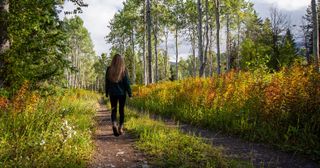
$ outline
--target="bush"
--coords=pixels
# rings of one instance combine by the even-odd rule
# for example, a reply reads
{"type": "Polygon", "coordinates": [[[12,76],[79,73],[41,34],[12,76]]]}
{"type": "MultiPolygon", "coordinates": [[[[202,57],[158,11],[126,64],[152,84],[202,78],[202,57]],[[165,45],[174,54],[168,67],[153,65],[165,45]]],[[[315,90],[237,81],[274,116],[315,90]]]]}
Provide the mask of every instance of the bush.
{"type": "Polygon", "coordinates": [[[250,72],[230,72],[219,77],[207,78],[191,78],[180,81],[159,83],[144,87],[137,87],[134,91],[135,98],[128,103],[134,107],[158,113],[159,114],[173,117],[179,120],[193,124],[213,129],[218,129],[228,133],[235,134],[250,140],[266,142],[288,150],[298,151],[312,155],[319,159],[320,155],[320,75],[311,67],[295,66],[273,74],[265,73],[260,71],[250,72]]]}

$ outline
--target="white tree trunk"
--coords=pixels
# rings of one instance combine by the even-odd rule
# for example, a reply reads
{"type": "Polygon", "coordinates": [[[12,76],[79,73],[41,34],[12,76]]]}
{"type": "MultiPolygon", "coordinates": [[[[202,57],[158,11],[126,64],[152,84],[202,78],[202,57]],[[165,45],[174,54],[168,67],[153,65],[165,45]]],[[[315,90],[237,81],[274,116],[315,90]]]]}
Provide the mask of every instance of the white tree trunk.
{"type": "Polygon", "coordinates": [[[175,39],[176,53],[176,80],[179,80],[179,69],[177,68],[179,68],[178,64],[179,64],[178,60],[179,62],[179,57],[178,42],[178,28],[176,25],[175,35],[175,39]]]}
{"type": "Polygon", "coordinates": [[[217,74],[219,75],[221,74],[220,53],[220,0],[215,0],[215,8],[216,12],[215,10],[216,24],[216,34],[217,50],[217,74]]]}
{"type": "Polygon", "coordinates": [[[158,47],[157,49],[158,45],[158,23],[156,19],[157,19],[157,16],[155,16],[154,19],[154,26],[153,24],[154,28],[154,44],[155,60],[155,82],[159,81],[158,80],[158,47]]]}
{"type": "Polygon", "coordinates": [[[317,9],[317,5],[315,0],[312,0],[311,2],[312,8],[313,24],[313,51],[315,59],[315,67],[318,72],[319,70],[319,35],[318,18],[317,9]]]}
{"type": "Polygon", "coordinates": [[[231,42],[230,35],[230,17],[228,13],[226,16],[226,35],[227,37],[226,42],[226,46],[227,62],[227,66],[226,68],[228,72],[231,68],[231,49],[230,45],[231,47],[230,42],[231,42]]]}
{"type": "Polygon", "coordinates": [[[134,34],[134,29],[132,29],[131,39],[132,47],[132,52],[133,56],[132,54],[133,59],[132,62],[133,60],[132,65],[132,72],[133,70],[132,75],[132,84],[135,84],[136,80],[136,64],[135,49],[134,34]]]}
{"type": "MultiPolygon", "coordinates": [[[[203,56],[203,50],[202,33],[202,9],[201,0],[198,0],[197,2],[198,18],[198,56],[201,64],[202,64],[204,59],[203,56]]],[[[199,72],[199,76],[202,77],[204,72],[204,69],[203,71],[202,66],[200,66],[199,72]]]]}
{"type": "Polygon", "coordinates": [[[150,0],[147,0],[147,29],[148,46],[148,71],[149,75],[148,75],[149,80],[148,82],[149,84],[153,83],[152,78],[152,51],[151,34],[151,7],[150,0]]]}
{"type": "Polygon", "coordinates": [[[164,66],[164,70],[165,70],[164,74],[165,74],[164,78],[168,77],[166,76],[167,74],[168,58],[168,40],[169,32],[166,28],[165,33],[165,53],[164,66]]]}

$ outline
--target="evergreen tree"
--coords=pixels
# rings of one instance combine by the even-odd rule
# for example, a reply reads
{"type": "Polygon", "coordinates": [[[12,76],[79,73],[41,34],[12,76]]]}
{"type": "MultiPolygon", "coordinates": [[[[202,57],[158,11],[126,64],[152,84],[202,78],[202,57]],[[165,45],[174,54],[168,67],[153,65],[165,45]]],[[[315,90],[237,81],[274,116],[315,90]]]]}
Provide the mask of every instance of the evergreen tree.
{"type": "Polygon", "coordinates": [[[286,33],[283,39],[282,45],[280,49],[280,55],[279,62],[281,66],[289,66],[295,61],[293,60],[297,58],[297,51],[295,41],[292,34],[291,33],[290,29],[287,29],[286,33]]]}
{"type": "Polygon", "coordinates": [[[246,33],[246,37],[244,41],[242,42],[241,47],[241,52],[242,58],[240,62],[242,68],[245,69],[253,69],[262,68],[266,69],[267,68],[267,64],[270,59],[271,54],[272,50],[272,35],[271,24],[269,19],[266,19],[262,24],[262,20],[256,15],[254,15],[254,17],[247,23],[248,25],[246,33]]]}

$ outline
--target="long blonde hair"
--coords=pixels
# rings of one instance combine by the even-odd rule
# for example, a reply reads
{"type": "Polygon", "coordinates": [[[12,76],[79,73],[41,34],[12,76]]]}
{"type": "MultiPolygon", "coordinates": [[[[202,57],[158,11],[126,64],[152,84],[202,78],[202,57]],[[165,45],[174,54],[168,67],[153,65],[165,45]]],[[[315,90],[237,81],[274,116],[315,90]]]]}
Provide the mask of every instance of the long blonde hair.
{"type": "Polygon", "coordinates": [[[124,59],[121,55],[117,54],[115,54],[112,60],[111,65],[108,72],[108,79],[111,81],[116,83],[122,80],[125,75],[126,71],[126,69],[124,59]]]}

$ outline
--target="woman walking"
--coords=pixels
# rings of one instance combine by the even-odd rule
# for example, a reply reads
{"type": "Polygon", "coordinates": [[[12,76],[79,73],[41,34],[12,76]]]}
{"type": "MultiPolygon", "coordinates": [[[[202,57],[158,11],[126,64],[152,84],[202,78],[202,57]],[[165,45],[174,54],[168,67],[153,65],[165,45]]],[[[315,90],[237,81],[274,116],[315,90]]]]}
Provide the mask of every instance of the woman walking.
{"type": "Polygon", "coordinates": [[[115,136],[119,136],[119,135],[123,134],[124,114],[124,108],[126,99],[126,95],[128,92],[129,97],[132,97],[132,91],[131,93],[130,83],[125,65],[124,59],[121,55],[117,54],[113,57],[111,64],[107,69],[106,74],[105,87],[106,97],[110,96],[110,100],[112,109],[112,113],[111,116],[113,132],[115,136]],[[116,121],[117,117],[117,105],[119,102],[119,109],[120,117],[119,128],[116,121]]]}

